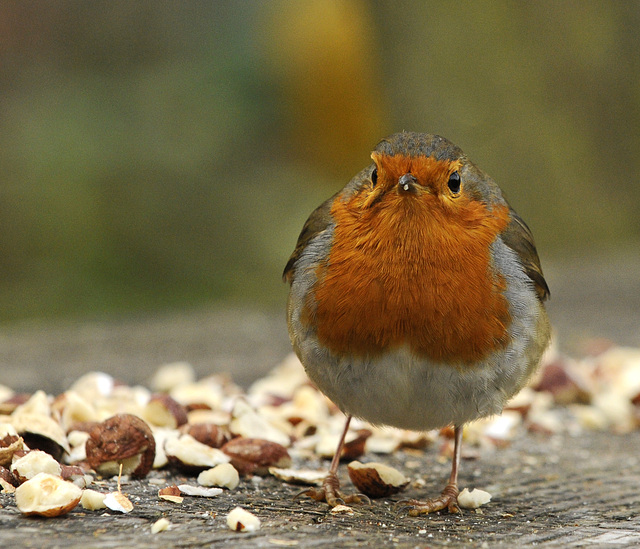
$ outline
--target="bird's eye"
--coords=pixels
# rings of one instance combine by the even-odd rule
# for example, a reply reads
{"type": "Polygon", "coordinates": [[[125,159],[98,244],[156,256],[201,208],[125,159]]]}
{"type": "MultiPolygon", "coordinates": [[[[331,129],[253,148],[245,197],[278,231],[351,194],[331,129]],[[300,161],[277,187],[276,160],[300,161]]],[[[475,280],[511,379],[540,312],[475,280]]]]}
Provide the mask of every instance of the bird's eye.
{"type": "Polygon", "coordinates": [[[375,187],[377,183],[378,176],[377,172],[377,168],[374,168],[374,169],[372,172],[370,177],[373,187],[375,187]]]}
{"type": "Polygon", "coordinates": [[[459,194],[461,187],[461,179],[459,173],[456,171],[450,175],[448,182],[448,186],[450,190],[453,194],[459,194]]]}

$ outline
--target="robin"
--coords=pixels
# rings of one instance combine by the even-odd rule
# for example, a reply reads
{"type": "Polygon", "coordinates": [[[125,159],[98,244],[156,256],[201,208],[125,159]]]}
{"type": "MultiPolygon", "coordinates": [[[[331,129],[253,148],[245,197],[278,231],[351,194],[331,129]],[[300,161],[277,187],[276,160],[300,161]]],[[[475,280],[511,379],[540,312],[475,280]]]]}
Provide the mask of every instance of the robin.
{"type": "Polygon", "coordinates": [[[454,449],[450,479],[440,496],[424,501],[410,500],[410,514],[415,516],[439,510],[459,513],[457,483],[463,427],[467,422],[500,413],[506,401],[518,392],[534,372],[550,339],[550,326],[543,302],[550,296],[530,229],[506,201],[498,185],[467,158],[460,148],[439,135],[401,132],[380,141],[371,155],[373,162],[312,213],[305,224],[282,277],[291,284],[286,316],[292,345],[312,381],[346,414],[347,423],[322,488],[309,490],[304,493],[331,506],[360,500],[360,495],[342,495],[336,474],[344,440],[352,415],[376,424],[420,431],[454,425],[454,449]]]}

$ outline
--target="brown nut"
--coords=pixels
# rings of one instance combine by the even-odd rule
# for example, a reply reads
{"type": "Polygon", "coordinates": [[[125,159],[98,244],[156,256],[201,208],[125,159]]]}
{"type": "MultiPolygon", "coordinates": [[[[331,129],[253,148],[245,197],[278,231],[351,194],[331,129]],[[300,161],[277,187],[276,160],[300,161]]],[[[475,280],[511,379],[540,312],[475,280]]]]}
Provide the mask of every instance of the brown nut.
{"type": "Polygon", "coordinates": [[[556,403],[563,404],[571,404],[576,402],[584,404],[589,404],[591,397],[588,391],[582,385],[581,380],[576,377],[572,372],[567,361],[560,359],[545,365],[542,370],[539,382],[534,388],[537,391],[546,391],[552,394],[556,403]]]}
{"type": "Polygon", "coordinates": [[[181,432],[191,435],[195,439],[200,442],[214,448],[220,448],[229,441],[232,437],[227,428],[213,423],[199,423],[195,424],[184,425],[181,429],[181,432]]]}
{"type": "Polygon", "coordinates": [[[174,503],[182,503],[183,499],[184,499],[177,485],[176,484],[160,489],[158,492],[158,496],[160,499],[174,503]]]}
{"type": "Polygon", "coordinates": [[[264,475],[268,474],[269,467],[287,468],[291,465],[291,459],[286,448],[280,444],[263,439],[238,437],[228,442],[222,447],[222,451],[231,458],[231,464],[237,469],[240,474],[246,475],[251,474],[264,475]]]}
{"type": "Polygon", "coordinates": [[[186,407],[187,412],[190,412],[196,410],[212,410],[212,408],[209,404],[205,403],[187,403],[185,407],[186,407]]]}
{"type": "Polygon", "coordinates": [[[99,425],[99,421],[83,421],[81,422],[77,422],[72,424],[69,428],[68,433],[70,433],[73,431],[79,431],[83,432],[90,433],[95,426],[99,425]]]}
{"type": "Polygon", "coordinates": [[[69,481],[76,485],[82,489],[84,489],[87,484],[84,470],[80,466],[74,465],[69,465],[61,464],[61,477],[65,480],[69,481]]]}
{"type": "Polygon", "coordinates": [[[365,445],[368,438],[372,435],[372,431],[368,429],[359,429],[356,438],[344,444],[340,458],[342,460],[353,460],[365,454],[365,445]]]}
{"type": "Polygon", "coordinates": [[[152,395],[144,410],[144,417],[147,422],[155,426],[162,427],[167,427],[173,429],[177,428],[187,423],[187,411],[185,407],[167,394],[162,393],[152,395]]]}
{"type": "Polygon", "coordinates": [[[101,474],[113,476],[118,474],[120,463],[123,467],[121,473],[144,478],[152,468],[155,455],[155,440],[149,426],[139,417],[129,414],[118,414],[95,426],[90,433],[90,437],[86,443],[87,460],[90,466],[101,474]]]}
{"type": "Polygon", "coordinates": [[[158,494],[161,496],[179,496],[180,494],[180,490],[176,484],[159,489],[158,494]]]}
{"type": "Polygon", "coordinates": [[[372,498],[386,497],[395,494],[402,490],[408,485],[409,481],[402,473],[391,467],[381,463],[374,462],[363,464],[355,460],[348,465],[348,473],[354,485],[364,494],[372,498]]]}
{"type": "Polygon", "coordinates": [[[4,481],[4,482],[13,486],[17,486],[20,484],[19,480],[15,477],[9,469],[3,466],[0,466],[0,481],[4,481]]]}

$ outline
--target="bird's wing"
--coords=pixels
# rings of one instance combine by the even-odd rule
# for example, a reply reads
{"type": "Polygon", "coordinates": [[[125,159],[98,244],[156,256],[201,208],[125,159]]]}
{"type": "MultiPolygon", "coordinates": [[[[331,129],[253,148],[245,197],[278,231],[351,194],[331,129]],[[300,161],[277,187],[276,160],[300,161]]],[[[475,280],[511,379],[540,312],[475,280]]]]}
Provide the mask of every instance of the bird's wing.
{"type": "Polygon", "coordinates": [[[283,274],[283,281],[287,282],[291,282],[292,272],[295,264],[310,240],[325,230],[331,223],[330,211],[332,203],[335,197],[335,195],[323,203],[313,211],[305,223],[301,232],[298,238],[296,246],[285,267],[283,274]]]}
{"type": "Polygon", "coordinates": [[[527,275],[533,282],[538,296],[541,301],[546,300],[550,295],[549,289],[544,277],[532,234],[529,228],[513,209],[510,209],[511,221],[501,236],[504,243],[518,255],[527,275]]]}

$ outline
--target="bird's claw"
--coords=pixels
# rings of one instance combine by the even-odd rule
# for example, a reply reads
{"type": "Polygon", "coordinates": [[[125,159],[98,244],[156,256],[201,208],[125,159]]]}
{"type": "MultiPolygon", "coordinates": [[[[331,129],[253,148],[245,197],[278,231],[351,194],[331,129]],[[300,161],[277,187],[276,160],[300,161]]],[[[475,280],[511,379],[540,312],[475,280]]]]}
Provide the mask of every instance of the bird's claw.
{"type": "Polygon", "coordinates": [[[370,500],[365,494],[352,494],[346,495],[341,493],[339,489],[339,482],[336,476],[330,473],[324,480],[321,488],[311,487],[300,492],[293,497],[296,499],[302,496],[307,496],[319,502],[325,502],[332,508],[338,505],[353,504],[358,504],[363,503],[370,504],[370,500]]]}
{"type": "Polygon", "coordinates": [[[457,514],[461,513],[457,499],[459,491],[455,484],[448,484],[443,491],[440,496],[425,501],[413,500],[404,500],[397,503],[404,504],[410,516],[417,516],[446,509],[450,514],[457,514]]]}

